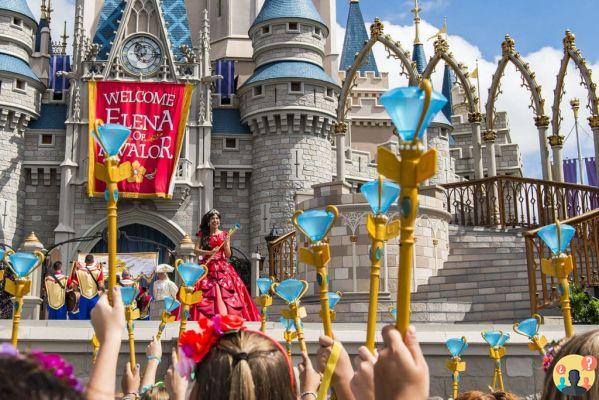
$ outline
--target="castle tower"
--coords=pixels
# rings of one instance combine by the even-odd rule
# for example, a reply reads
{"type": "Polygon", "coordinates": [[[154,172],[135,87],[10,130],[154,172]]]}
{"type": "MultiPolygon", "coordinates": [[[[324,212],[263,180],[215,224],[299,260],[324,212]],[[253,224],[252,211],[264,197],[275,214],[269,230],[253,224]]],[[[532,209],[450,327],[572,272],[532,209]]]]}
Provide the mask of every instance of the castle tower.
{"type": "Polygon", "coordinates": [[[427,63],[423,45],[420,39],[420,33],[419,29],[420,19],[419,12],[420,14],[421,9],[419,5],[419,0],[414,0],[415,5],[413,10],[414,16],[415,37],[414,39],[412,59],[416,64],[416,68],[419,74],[423,73],[426,67],[427,63]]]}
{"type": "MultiPolygon", "coordinates": [[[[351,0],[350,2],[343,48],[339,69],[341,71],[346,71],[351,67],[355,60],[355,56],[362,48],[365,42],[370,39],[366,30],[364,19],[360,7],[359,0],[351,0]]],[[[366,62],[360,67],[359,72],[364,73],[367,71],[371,71],[378,75],[379,73],[376,61],[373,52],[370,51],[366,62]]]]}
{"type": "Polygon", "coordinates": [[[249,31],[254,52],[253,58],[256,68],[254,73],[239,90],[241,121],[249,125],[253,138],[253,146],[250,203],[252,250],[263,242],[262,237],[268,233],[273,225],[284,230],[291,229],[290,219],[299,198],[312,195],[312,186],[319,183],[330,182],[332,178],[331,125],[335,118],[339,88],[335,82],[323,69],[326,39],[329,34],[329,28],[322,20],[311,0],[266,0],[249,31]]]}
{"type": "Polygon", "coordinates": [[[30,67],[30,58],[34,49],[33,39],[37,31],[38,26],[25,0],[0,1],[0,30],[3,34],[3,39],[0,45],[0,87],[2,98],[2,105],[0,105],[0,241],[12,245],[18,244],[23,237],[24,183],[22,164],[24,152],[24,131],[31,119],[39,115],[40,94],[45,87],[30,67]]]}

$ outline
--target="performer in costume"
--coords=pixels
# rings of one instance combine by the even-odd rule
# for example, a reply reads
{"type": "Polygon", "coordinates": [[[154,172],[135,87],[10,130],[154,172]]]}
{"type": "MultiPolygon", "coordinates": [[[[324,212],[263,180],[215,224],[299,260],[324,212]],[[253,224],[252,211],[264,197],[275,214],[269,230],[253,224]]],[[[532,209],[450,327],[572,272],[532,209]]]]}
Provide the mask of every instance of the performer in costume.
{"type": "Polygon", "coordinates": [[[153,284],[153,288],[152,292],[153,296],[153,300],[150,313],[152,320],[160,320],[164,307],[164,300],[165,296],[169,296],[173,298],[177,298],[178,288],[174,282],[170,280],[167,274],[174,271],[173,267],[167,264],[159,264],[156,269],[156,279],[153,284]]]}
{"type": "Polygon", "coordinates": [[[79,301],[79,313],[72,315],[74,319],[83,320],[89,320],[91,311],[96,304],[99,298],[100,292],[104,290],[104,284],[103,273],[101,265],[94,262],[94,255],[88,254],[85,258],[85,263],[76,262],[74,272],[69,280],[68,285],[73,287],[75,290],[79,290],[81,295],[79,301]]]}
{"type": "MultiPolygon", "coordinates": [[[[242,280],[227,259],[231,256],[230,239],[228,233],[220,230],[220,213],[213,209],[203,216],[198,234],[199,239],[196,245],[196,254],[204,259],[211,258],[207,265],[208,271],[206,278],[199,282],[195,288],[203,291],[203,300],[190,309],[190,319],[198,320],[201,314],[211,319],[215,314],[225,315],[230,314],[239,316],[248,321],[260,321],[260,315],[242,280]],[[223,243],[221,250],[216,249],[223,243]]],[[[199,263],[203,263],[200,259],[199,263]]]]}
{"type": "Polygon", "coordinates": [[[47,298],[48,320],[63,320],[67,319],[66,291],[68,277],[62,274],[62,264],[60,261],[56,261],[46,276],[44,281],[47,298]]]}

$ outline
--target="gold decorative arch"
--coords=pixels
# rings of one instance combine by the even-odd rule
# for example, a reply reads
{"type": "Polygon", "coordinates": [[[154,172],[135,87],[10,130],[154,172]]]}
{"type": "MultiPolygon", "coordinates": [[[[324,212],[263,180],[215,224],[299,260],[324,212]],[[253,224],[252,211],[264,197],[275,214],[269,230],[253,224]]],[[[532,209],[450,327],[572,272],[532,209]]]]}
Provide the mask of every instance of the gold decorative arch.
{"type": "Polygon", "coordinates": [[[589,119],[590,124],[593,129],[599,128],[599,118],[598,101],[596,93],[596,85],[592,79],[592,72],[586,63],[586,61],[582,56],[581,51],[576,47],[575,40],[575,36],[570,30],[566,30],[563,41],[564,55],[562,59],[560,69],[557,76],[556,87],[554,91],[554,100],[552,108],[552,133],[554,137],[560,137],[560,126],[562,118],[560,112],[560,104],[565,93],[564,86],[564,81],[567,73],[567,69],[570,59],[574,62],[575,66],[579,69],[581,78],[581,84],[586,88],[588,95],[588,100],[587,107],[592,115],[589,119]]]}
{"type": "Polygon", "coordinates": [[[384,45],[388,53],[388,56],[399,60],[402,67],[400,74],[406,76],[409,81],[409,85],[417,85],[419,81],[419,77],[414,64],[411,60],[410,52],[403,49],[400,43],[393,40],[390,35],[383,35],[384,25],[377,17],[370,28],[371,38],[366,42],[359,53],[355,57],[354,64],[346,71],[346,77],[343,83],[339,98],[337,114],[337,122],[335,129],[335,133],[343,133],[347,131],[347,126],[345,122],[351,105],[349,101],[349,96],[355,84],[355,80],[359,69],[366,60],[373,46],[378,42],[384,45]]]}
{"type": "Polygon", "coordinates": [[[535,121],[538,125],[541,119],[546,120],[544,125],[548,126],[549,121],[544,111],[545,102],[541,92],[541,87],[536,80],[536,74],[530,70],[529,64],[523,61],[520,55],[515,48],[515,42],[509,35],[505,35],[505,39],[502,43],[502,58],[499,60],[497,68],[493,76],[488,99],[486,104],[487,126],[487,130],[493,130],[495,119],[495,104],[498,97],[501,92],[501,80],[504,75],[505,69],[510,62],[514,65],[521,76],[522,80],[521,86],[525,87],[530,92],[531,98],[531,104],[528,106],[533,110],[535,117],[535,121]]]}
{"type": "Polygon", "coordinates": [[[430,79],[431,76],[440,60],[443,60],[453,71],[458,79],[458,83],[462,86],[467,100],[469,113],[472,115],[478,112],[477,107],[478,99],[476,95],[476,88],[469,82],[467,68],[464,64],[457,61],[449,50],[449,45],[446,39],[440,36],[439,35],[434,43],[434,54],[428,63],[426,68],[422,75],[421,79],[430,79]]]}
{"type": "Polygon", "coordinates": [[[501,88],[501,81],[505,73],[505,69],[510,62],[515,66],[521,77],[522,81],[521,86],[526,88],[530,94],[530,103],[529,108],[533,110],[535,123],[539,133],[539,144],[540,148],[543,177],[544,180],[551,180],[551,170],[549,160],[549,152],[546,134],[549,124],[549,118],[545,113],[545,101],[542,95],[541,87],[536,80],[536,74],[530,69],[529,64],[525,62],[515,48],[515,41],[506,33],[505,38],[501,45],[502,49],[502,56],[498,63],[497,68],[492,77],[492,81],[489,91],[489,96],[485,107],[486,113],[486,130],[485,135],[494,138],[496,134],[494,125],[496,116],[495,106],[498,96],[502,93],[501,88]]]}

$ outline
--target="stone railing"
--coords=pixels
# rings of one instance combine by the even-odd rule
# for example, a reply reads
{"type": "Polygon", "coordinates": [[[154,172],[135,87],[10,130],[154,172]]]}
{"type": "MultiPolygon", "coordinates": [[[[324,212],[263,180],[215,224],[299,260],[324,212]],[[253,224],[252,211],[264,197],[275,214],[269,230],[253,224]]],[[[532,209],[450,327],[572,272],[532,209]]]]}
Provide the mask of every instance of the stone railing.
{"type": "Polygon", "coordinates": [[[192,178],[193,165],[191,161],[183,158],[180,158],[178,162],[176,171],[175,178],[177,182],[184,181],[188,181],[192,178]]]}
{"type": "MultiPolygon", "coordinates": [[[[572,254],[574,267],[572,275],[571,283],[581,287],[599,287],[599,208],[581,215],[561,221],[575,228],[576,232],[569,246],[568,253],[572,254]]],[[[559,295],[557,291],[558,282],[554,277],[548,276],[541,271],[541,259],[551,257],[551,251],[537,235],[539,228],[524,233],[526,245],[530,301],[532,313],[536,313],[540,309],[551,307],[559,303],[559,295]]]]}
{"type": "Polygon", "coordinates": [[[457,225],[472,226],[487,226],[507,228],[534,228],[553,223],[556,217],[561,220],[577,216],[599,207],[599,188],[587,186],[508,176],[497,176],[495,177],[454,183],[442,185],[446,191],[446,204],[447,210],[452,216],[452,223],[457,225]]]}

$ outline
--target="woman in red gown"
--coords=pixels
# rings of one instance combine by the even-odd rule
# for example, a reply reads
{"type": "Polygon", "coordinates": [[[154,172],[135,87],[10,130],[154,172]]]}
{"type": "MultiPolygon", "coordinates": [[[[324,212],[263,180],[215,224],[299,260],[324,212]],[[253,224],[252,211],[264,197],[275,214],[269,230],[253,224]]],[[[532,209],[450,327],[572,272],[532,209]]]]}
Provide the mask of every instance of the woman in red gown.
{"type": "MultiPolygon", "coordinates": [[[[196,285],[196,290],[202,290],[203,300],[190,309],[190,318],[197,321],[201,315],[210,318],[217,314],[225,315],[230,314],[242,317],[248,321],[260,321],[260,315],[253,301],[242,280],[228,260],[231,255],[230,240],[228,233],[220,230],[220,213],[214,209],[203,216],[198,234],[199,239],[196,245],[196,254],[204,260],[211,258],[207,265],[208,273],[206,277],[196,285]],[[220,250],[216,249],[224,243],[220,250]]],[[[201,259],[198,263],[205,264],[201,259]]]]}

